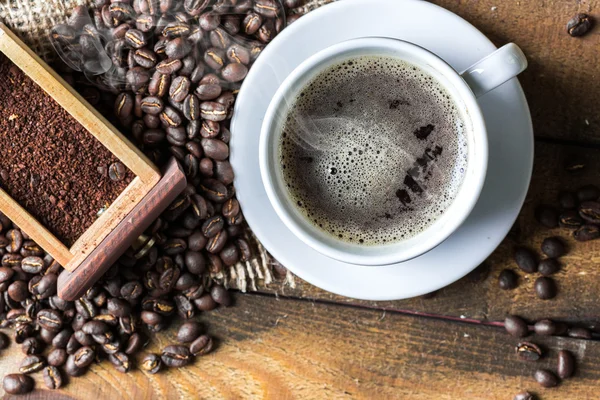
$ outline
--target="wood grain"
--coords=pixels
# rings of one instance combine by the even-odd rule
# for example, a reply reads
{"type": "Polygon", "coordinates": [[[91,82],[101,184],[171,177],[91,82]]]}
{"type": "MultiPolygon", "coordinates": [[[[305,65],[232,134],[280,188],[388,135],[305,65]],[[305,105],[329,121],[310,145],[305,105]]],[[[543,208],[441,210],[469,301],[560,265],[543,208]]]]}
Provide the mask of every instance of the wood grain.
{"type": "Polygon", "coordinates": [[[600,143],[600,51],[600,30],[598,26],[583,38],[572,38],[566,32],[566,24],[576,13],[585,12],[600,20],[600,0],[549,0],[541,1],[519,0],[433,0],[432,2],[460,15],[484,33],[498,46],[511,42],[517,43],[528,57],[529,67],[519,78],[523,86],[530,105],[536,136],[596,143],[600,143]]]}
{"type": "MultiPolygon", "coordinates": [[[[127,374],[118,373],[107,361],[95,366],[82,377],[72,379],[68,386],[57,392],[37,391],[28,398],[53,399],[66,395],[74,399],[395,399],[429,400],[434,399],[510,399],[520,390],[528,389],[539,393],[544,400],[563,399],[596,399],[600,374],[596,366],[600,361],[600,342],[563,338],[532,337],[528,339],[543,347],[547,356],[539,362],[522,362],[515,359],[514,348],[518,340],[509,336],[498,328],[420,318],[296,300],[283,300],[253,295],[237,296],[236,306],[203,314],[200,320],[210,326],[209,333],[217,337],[219,345],[217,351],[196,361],[192,366],[151,376],[138,371],[127,374]],[[534,370],[541,367],[555,369],[557,351],[564,348],[571,350],[579,362],[576,376],[555,389],[540,389],[532,378],[534,370]]],[[[0,362],[1,373],[15,370],[15,361],[23,357],[14,346],[4,352],[0,362]]],[[[155,336],[145,351],[156,352],[174,340],[172,331],[155,336]]],[[[33,375],[39,383],[40,372],[33,375]]]]}
{"type": "Polygon", "coordinates": [[[4,190],[0,188],[0,209],[5,215],[25,232],[38,244],[44,248],[47,252],[51,254],[54,259],[62,265],[67,265],[72,258],[72,255],[67,247],[58,239],[52,234],[28,212],[13,199],[4,190]]]}
{"type": "Polygon", "coordinates": [[[597,301],[598,284],[600,277],[598,266],[600,259],[600,240],[584,243],[576,242],[570,235],[571,231],[563,229],[547,229],[538,224],[534,217],[534,208],[541,203],[556,204],[558,192],[562,190],[573,190],[585,184],[600,184],[600,160],[597,149],[575,146],[559,145],[537,141],[536,154],[531,186],[523,209],[510,234],[486,262],[490,269],[488,277],[482,282],[473,283],[473,274],[443,289],[432,299],[415,298],[401,301],[383,302],[374,302],[349,299],[326,292],[296,278],[295,289],[279,280],[268,286],[260,285],[259,290],[271,293],[299,298],[317,299],[384,309],[399,310],[406,312],[449,316],[457,318],[469,318],[482,321],[495,321],[504,319],[507,313],[521,314],[533,320],[549,317],[573,321],[587,321],[594,325],[600,315],[600,305],[597,301]],[[561,259],[563,270],[554,276],[559,288],[559,295],[553,300],[543,301],[536,298],[532,284],[539,274],[525,274],[516,267],[512,254],[517,245],[529,246],[541,255],[540,246],[543,239],[550,236],[559,236],[565,239],[570,249],[568,254],[561,259]],[[498,274],[507,267],[520,274],[520,286],[511,291],[502,291],[497,286],[498,274]],[[563,160],[573,154],[578,154],[589,163],[587,169],[579,175],[572,175],[563,170],[563,160]]]}
{"type": "Polygon", "coordinates": [[[142,200],[137,203],[131,212],[114,228],[98,246],[93,249],[89,255],[80,262],[72,272],[64,271],[59,275],[58,284],[58,295],[64,299],[72,301],[78,298],[104,274],[132,244],[139,235],[152,224],[165,209],[184,189],[187,183],[183,170],[175,159],[171,159],[165,166],[163,177],[142,200]]]}

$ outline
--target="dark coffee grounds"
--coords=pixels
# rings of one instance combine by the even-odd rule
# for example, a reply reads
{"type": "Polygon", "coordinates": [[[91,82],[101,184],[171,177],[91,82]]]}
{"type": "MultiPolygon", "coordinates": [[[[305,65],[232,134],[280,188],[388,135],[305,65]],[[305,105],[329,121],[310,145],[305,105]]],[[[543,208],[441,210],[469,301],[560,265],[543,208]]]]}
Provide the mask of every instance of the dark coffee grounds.
{"type": "Polygon", "coordinates": [[[119,161],[82,126],[4,55],[0,53],[0,130],[0,184],[7,193],[44,225],[67,246],[71,246],[96,219],[100,210],[110,205],[134,178],[133,173],[128,169],[120,181],[111,180],[108,174],[109,165],[119,161]]]}

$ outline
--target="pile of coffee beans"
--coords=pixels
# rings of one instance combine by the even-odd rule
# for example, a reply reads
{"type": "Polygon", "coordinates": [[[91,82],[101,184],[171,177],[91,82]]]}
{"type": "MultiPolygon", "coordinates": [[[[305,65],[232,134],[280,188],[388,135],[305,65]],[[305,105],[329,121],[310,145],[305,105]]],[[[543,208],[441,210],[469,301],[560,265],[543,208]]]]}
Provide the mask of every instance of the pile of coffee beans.
{"type": "MultiPolygon", "coordinates": [[[[74,302],[64,301],[57,296],[56,282],[62,267],[0,213],[0,328],[13,327],[15,342],[21,345],[25,357],[15,372],[4,377],[3,387],[10,394],[22,394],[31,391],[35,383],[29,375],[41,370],[45,386],[57,390],[70,377],[84,375],[91,365],[106,359],[119,371],[125,373],[135,368],[154,374],[165,368],[180,368],[214,349],[214,341],[193,319],[197,314],[232,304],[230,293],[212,278],[222,276],[228,267],[253,258],[253,248],[247,239],[244,221],[233,185],[233,172],[228,160],[229,122],[237,92],[250,67],[267,42],[299,16],[286,14],[289,8],[301,5],[299,0],[235,0],[195,1],[147,0],[121,1],[96,0],[92,9],[77,6],[68,24],[55,26],[51,37],[64,62],[55,65],[59,73],[105,116],[115,123],[158,165],[163,165],[172,155],[180,162],[187,175],[188,185],[182,194],[145,233],[147,238],[141,246],[131,248],[83,297],[74,302]],[[160,354],[147,354],[137,366],[132,355],[142,352],[153,333],[162,331],[178,320],[184,320],[177,334],[177,343],[165,346],[160,354]]],[[[0,348],[8,347],[9,337],[0,333],[0,348]]]]}
{"type": "MultiPolygon", "coordinates": [[[[557,386],[561,380],[570,378],[574,374],[576,361],[572,353],[563,349],[558,352],[556,372],[545,369],[537,369],[534,373],[534,378],[539,385],[546,388],[557,386]]],[[[544,319],[536,322],[531,329],[538,335],[545,336],[562,336],[566,335],[573,338],[590,340],[592,337],[592,333],[589,329],[580,327],[570,327],[566,324],[561,322],[555,322],[548,319],[544,319]]],[[[517,344],[515,349],[517,358],[522,361],[537,361],[544,356],[542,349],[535,343],[522,341],[517,344]]],[[[511,315],[505,318],[504,324],[505,330],[511,335],[518,338],[522,338],[528,336],[530,332],[530,328],[527,322],[518,316],[511,315]]],[[[525,392],[516,395],[513,399],[534,399],[533,395],[525,392]]]]}

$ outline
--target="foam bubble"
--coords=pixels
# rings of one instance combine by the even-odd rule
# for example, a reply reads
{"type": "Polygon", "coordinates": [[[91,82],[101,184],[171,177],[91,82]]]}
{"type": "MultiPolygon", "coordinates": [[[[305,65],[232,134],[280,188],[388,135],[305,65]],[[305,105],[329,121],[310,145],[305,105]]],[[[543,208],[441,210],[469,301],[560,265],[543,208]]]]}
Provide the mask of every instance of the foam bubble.
{"type": "Polygon", "coordinates": [[[343,241],[371,245],[398,242],[417,235],[433,223],[452,203],[463,180],[467,165],[467,122],[446,89],[429,73],[404,61],[383,57],[359,57],[331,67],[312,80],[295,99],[291,99],[292,106],[283,126],[284,133],[279,146],[279,156],[287,189],[302,214],[316,226],[343,241]]]}

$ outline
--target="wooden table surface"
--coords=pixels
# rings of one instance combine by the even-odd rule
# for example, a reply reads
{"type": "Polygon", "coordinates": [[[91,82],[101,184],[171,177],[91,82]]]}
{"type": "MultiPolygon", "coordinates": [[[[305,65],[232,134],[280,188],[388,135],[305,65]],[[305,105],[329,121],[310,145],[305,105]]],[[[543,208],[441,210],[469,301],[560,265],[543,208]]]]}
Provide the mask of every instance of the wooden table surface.
{"type": "MultiPolygon", "coordinates": [[[[207,313],[199,318],[218,339],[218,350],[197,360],[193,366],[152,376],[138,371],[122,375],[106,362],[95,366],[83,377],[74,379],[60,392],[37,390],[28,398],[45,399],[63,397],[81,399],[153,399],[198,398],[237,399],[263,398],[278,399],[512,399],[515,393],[527,389],[537,393],[540,399],[600,399],[600,342],[560,337],[530,337],[548,354],[536,363],[519,362],[513,353],[517,340],[507,335],[499,324],[509,312],[531,319],[553,318],[594,328],[600,314],[598,295],[600,288],[600,241],[581,243],[568,239],[570,249],[561,272],[556,275],[560,294],[553,300],[541,301],[533,293],[533,282],[537,276],[520,273],[520,286],[512,291],[500,291],[497,286],[498,273],[505,268],[516,270],[511,254],[516,243],[538,248],[544,237],[555,235],[568,236],[564,230],[548,230],[535,223],[532,211],[539,202],[555,203],[558,190],[600,181],[600,27],[578,40],[565,34],[565,24],[576,12],[588,12],[600,19],[600,0],[437,0],[433,1],[467,19],[499,45],[514,41],[526,52],[531,66],[520,78],[531,106],[536,135],[535,171],[526,204],[512,232],[479,271],[442,290],[433,298],[386,302],[357,301],[329,294],[296,278],[294,288],[277,281],[256,293],[236,294],[236,306],[207,313]],[[577,374],[554,389],[541,389],[532,379],[533,370],[540,367],[555,368],[557,350],[569,349],[577,356],[577,374]],[[575,152],[589,160],[587,171],[574,177],[562,171],[562,159],[575,152]]],[[[0,372],[15,371],[16,361],[21,359],[20,350],[14,346],[0,353],[0,372]]],[[[155,335],[148,350],[154,352],[174,339],[172,331],[155,335]]]]}

